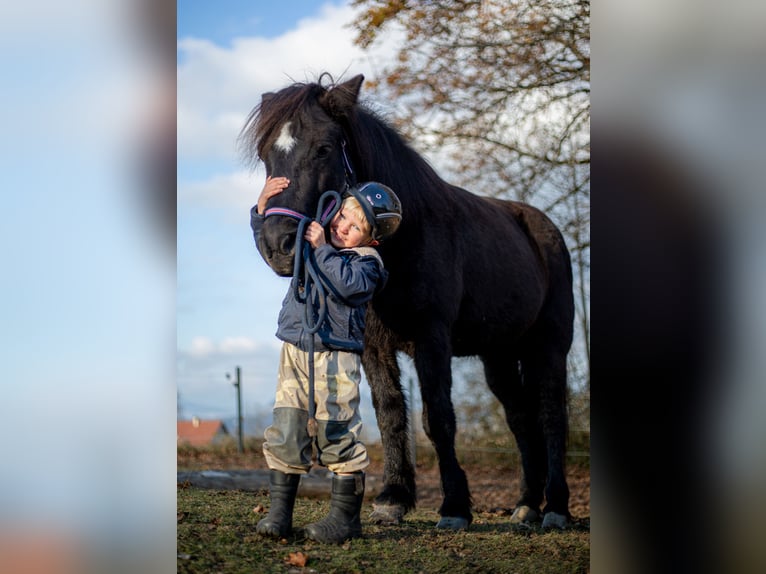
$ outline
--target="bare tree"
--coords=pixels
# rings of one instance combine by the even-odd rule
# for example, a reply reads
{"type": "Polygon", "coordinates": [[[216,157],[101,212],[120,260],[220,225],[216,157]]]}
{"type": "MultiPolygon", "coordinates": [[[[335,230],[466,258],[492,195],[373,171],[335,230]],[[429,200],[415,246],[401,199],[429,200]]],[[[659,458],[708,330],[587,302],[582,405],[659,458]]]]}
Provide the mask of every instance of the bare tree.
{"type": "Polygon", "coordinates": [[[389,0],[357,0],[352,3],[363,9],[354,24],[357,45],[369,50],[387,31],[403,35],[396,62],[381,71],[381,80],[368,83],[378,98],[397,103],[394,121],[404,134],[450,166],[450,179],[474,192],[524,201],[545,210],[561,228],[572,254],[576,289],[578,335],[574,349],[581,376],[577,386],[589,388],[590,374],[589,339],[589,287],[590,254],[589,215],[590,169],[590,2],[579,0],[464,0],[417,2],[389,0]]]}

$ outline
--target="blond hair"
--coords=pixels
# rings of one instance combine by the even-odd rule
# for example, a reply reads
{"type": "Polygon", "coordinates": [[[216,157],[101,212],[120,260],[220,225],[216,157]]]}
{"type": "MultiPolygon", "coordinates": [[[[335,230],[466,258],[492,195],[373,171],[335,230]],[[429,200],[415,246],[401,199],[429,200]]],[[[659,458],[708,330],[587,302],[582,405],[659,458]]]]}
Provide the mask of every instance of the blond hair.
{"type": "Polygon", "coordinates": [[[355,197],[351,196],[347,196],[343,201],[341,206],[341,210],[347,210],[354,214],[360,221],[362,223],[363,231],[368,237],[371,237],[372,231],[372,227],[363,208],[355,197]]]}

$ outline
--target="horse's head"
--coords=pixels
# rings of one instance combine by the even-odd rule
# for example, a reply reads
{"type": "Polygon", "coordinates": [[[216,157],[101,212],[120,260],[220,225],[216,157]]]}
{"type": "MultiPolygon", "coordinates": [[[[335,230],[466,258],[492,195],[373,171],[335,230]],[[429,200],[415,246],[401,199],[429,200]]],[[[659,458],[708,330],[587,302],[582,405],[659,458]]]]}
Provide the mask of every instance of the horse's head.
{"type": "MultiPolygon", "coordinates": [[[[356,104],[363,77],[359,75],[346,82],[329,87],[318,84],[295,84],[277,92],[263,94],[261,102],[250,115],[241,135],[246,151],[264,162],[267,175],[288,177],[290,186],[267,202],[267,210],[280,207],[314,218],[320,196],[327,190],[343,191],[348,186],[347,157],[344,148],[344,127],[356,104]]],[[[286,276],[292,275],[297,219],[283,216],[268,216],[261,231],[259,248],[271,268],[279,275],[286,276]]]]}

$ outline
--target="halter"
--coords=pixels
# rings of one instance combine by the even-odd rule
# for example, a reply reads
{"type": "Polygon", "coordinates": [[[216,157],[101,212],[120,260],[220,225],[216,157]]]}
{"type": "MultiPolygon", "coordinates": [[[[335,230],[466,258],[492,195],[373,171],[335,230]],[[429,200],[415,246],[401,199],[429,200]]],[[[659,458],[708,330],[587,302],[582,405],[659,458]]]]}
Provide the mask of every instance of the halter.
{"type": "Polygon", "coordinates": [[[356,175],[354,171],[346,151],[346,142],[345,138],[341,140],[341,148],[344,165],[345,173],[346,175],[347,187],[350,187],[356,185],[357,181],[356,175]]]}
{"type": "MultiPolygon", "coordinates": [[[[284,207],[276,207],[265,210],[264,217],[267,218],[271,216],[278,215],[290,217],[299,221],[310,218],[297,211],[284,207]]],[[[336,199],[333,195],[330,205],[324,211],[318,210],[316,221],[317,219],[324,227],[329,218],[330,214],[334,215],[334,212],[336,204],[336,199]]],[[[320,197],[320,204],[327,194],[336,194],[340,200],[340,195],[333,191],[328,191],[320,197]]]]}
{"type": "Polygon", "coordinates": [[[291,217],[298,220],[301,220],[307,217],[300,213],[291,209],[283,207],[275,207],[267,209],[264,213],[264,217],[267,218],[274,215],[281,215],[291,217]]]}

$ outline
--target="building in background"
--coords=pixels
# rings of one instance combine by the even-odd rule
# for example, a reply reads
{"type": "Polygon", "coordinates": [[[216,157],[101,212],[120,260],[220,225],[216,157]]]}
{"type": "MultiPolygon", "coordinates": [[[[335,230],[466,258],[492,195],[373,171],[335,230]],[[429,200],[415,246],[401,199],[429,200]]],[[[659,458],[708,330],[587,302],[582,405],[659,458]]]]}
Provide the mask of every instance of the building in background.
{"type": "Polygon", "coordinates": [[[194,416],[191,420],[183,421],[177,421],[177,445],[200,446],[208,446],[218,444],[231,437],[224,423],[220,420],[202,420],[194,416]]]}

